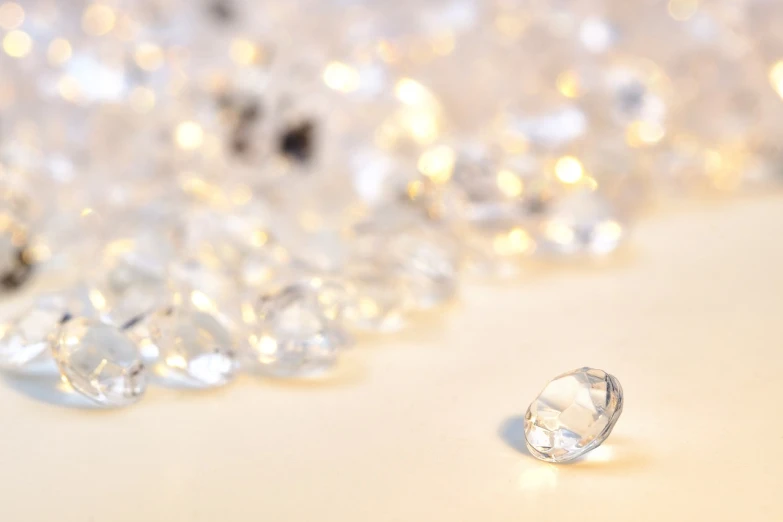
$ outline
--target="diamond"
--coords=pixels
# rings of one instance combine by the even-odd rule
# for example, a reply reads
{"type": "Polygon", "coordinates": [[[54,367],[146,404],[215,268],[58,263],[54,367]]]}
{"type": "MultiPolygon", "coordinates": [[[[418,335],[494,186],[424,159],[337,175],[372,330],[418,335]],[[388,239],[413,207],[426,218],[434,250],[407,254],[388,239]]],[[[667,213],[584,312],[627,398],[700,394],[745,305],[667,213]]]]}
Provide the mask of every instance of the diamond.
{"type": "Polygon", "coordinates": [[[145,369],[137,346],[120,329],[113,325],[86,318],[78,318],[64,322],[52,347],[52,353],[63,376],[74,389],[100,405],[111,407],[131,405],[142,397],[146,389],[146,380],[145,369]]]}
{"type": "Polygon", "coordinates": [[[280,377],[305,377],[322,375],[336,363],[339,352],[349,344],[349,337],[336,322],[327,315],[329,307],[320,302],[320,291],[309,284],[296,283],[262,297],[257,304],[246,304],[243,315],[251,332],[248,337],[249,345],[250,364],[262,373],[280,377]]]}
{"type": "Polygon", "coordinates": [[[530,405],[525,416],[525,436],[527,447],[536,458],[551,462],[566,462],[579,457],[596,448],[608,437],[622,412],[623,402],[623,393],[619,381],[613,376],[601,370],[584,367],[559,376],[549,382],[540,394],[530,405]]]}
{"type": "Polygon", "coordinates": [[[233,340],[228,329],[212,314],[181,302],[154,314],[149,321],[151,340],[156,346],[158,350],[156,369],[165,376],[189,386],[198,387],[211,387],[225,385],[235,377],[237,368],[237,359],[233,340]]]}

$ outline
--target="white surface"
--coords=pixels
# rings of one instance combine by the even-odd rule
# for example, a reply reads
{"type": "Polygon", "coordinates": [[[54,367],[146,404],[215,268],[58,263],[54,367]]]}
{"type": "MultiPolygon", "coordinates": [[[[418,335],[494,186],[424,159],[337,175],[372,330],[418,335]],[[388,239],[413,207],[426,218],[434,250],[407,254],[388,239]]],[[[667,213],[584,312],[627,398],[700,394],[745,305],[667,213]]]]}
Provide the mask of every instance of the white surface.
{"type": "Polygon", "coordinates": [[[36,400],[24,392],[36,389],[15,381],[0,382],[0,522],[279,521],[586,521],[783,521],[783,240],[783,198],[695,208],[646,220],[635,233],[633,252],[610,266],[562,270],[533,275],[515,285],[471,287],[453,312],[426,327],[356,350],[335,381],[319,385],[278,384],[246,378],[222,392],[188,393],[156,388],[137,407],[111,412],[77,410],[36,400]],[[603,368],[619,377],[626,393],[626,409],[608,442],[583,462],[559,466],[538,462],[519,450],[520,415],[549,377],[583,365],[603,368]]]}

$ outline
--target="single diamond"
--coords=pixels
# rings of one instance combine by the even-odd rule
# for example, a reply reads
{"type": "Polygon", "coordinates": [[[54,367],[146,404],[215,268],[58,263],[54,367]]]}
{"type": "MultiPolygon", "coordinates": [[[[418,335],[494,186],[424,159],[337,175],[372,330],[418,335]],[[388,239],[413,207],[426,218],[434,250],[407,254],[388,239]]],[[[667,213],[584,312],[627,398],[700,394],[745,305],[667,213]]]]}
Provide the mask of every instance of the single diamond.
{"type": "Polygon", "coordinates": [[[622,389],[618,380],[604,371],[585,367],[559,376],[550,381],[528,409],[525,416],[525,435],[527,447],[536,458],[552,462],[563,462],[575,459],[597,447],[608,437],[622,412],[623,402],[622,389]]]}
{"type": "Polygon", "coordinates": [[[197,309],[194,305],[177,299],[175,304],[154,314],[149,320],[149,329],[152,341],[157,347],[157,360],[156,369],[165,376],[189,386],[202,387],[211,387],[225,385],[235,377],[237,368],[237,358],[232,337],[228,329],[211,313],[197,309]]]}
{"type": "Polygon", "coordinates": [[[35,360],[49,353],[50,343],[60,324],[68,312],[66,300],[59,296],[46,296],[38,299],[19,315],[0,325],[0,368],[7,370],[18,370],[35,360]]]}
{"type": "Polygon", "coordinates": [[[146,378],[144,366],[137,346],[116,326],[85,318],[78,318],[64,322],[52,346],[52,352],[63,376],[73,388],[92,400],[104,406],[126,406],[139,400],[146,390],[146,378]]]}
{"type": "Polygon", "coordinates": [[[330,307],[321,303],[319,291],[310,284],[299,283],[287,286],[280,290],[262,297],[256,305],[248,304],[243,314],[251,332],[248,337],[249,345],[250,363],[261,372],[269,375],[285,377],[304,376],[316,376],[327,371],[336,363],[339,353],[349,342],[349,338],[336,322],[327,315],[330,307]]]}

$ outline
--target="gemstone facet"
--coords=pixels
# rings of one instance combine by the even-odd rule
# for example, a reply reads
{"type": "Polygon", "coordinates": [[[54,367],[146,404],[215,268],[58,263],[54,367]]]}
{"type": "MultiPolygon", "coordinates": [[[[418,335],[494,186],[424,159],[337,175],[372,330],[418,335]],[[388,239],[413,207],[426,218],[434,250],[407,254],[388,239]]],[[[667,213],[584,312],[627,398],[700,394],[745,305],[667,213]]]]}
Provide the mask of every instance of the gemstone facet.
{"type": "Polygon", "coordinates": [[[251,332],[248,336],[250,365],[263,374],[280,377],[308,377],[322,375],[336,363],[339,352],[349,344],[349,337],[327,313],[329,306],[320,302],[318,289],[308,284],[292,284],[261,298],[255,305],[249,303],[242,314],[251,332]]]}
{"type": "Polygon", "coordinates": [[[525,416],[525,434],[526,444],[532,455],[538,459],[556,463],[569,461],[579,457],[596,448],[608,437],[622,412],[623,402],[623,393],[619,381],[613,376],[601,370],[584,367],[564,374],[551,380],[529,407],[525,416]]]}
{"type": "Polygon", "coordinates": [[[144,366],[137,346],[116,326],[85,318],[78,318],[64,322],[52,346],[52,353],[63,376],[74,389],[100,405],[110,407],[127,406],[139,400],[145,392],[147,383],[144,366]]]}

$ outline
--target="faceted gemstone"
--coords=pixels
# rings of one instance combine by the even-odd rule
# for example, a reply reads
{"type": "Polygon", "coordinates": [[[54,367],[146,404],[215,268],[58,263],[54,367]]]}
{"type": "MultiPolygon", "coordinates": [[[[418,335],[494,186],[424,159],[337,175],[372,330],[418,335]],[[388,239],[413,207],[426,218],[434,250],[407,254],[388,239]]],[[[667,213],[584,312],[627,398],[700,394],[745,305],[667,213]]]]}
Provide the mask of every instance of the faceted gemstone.
{"type": "Polygon", "coordinates": [[[49,296],[39,298],[29,306],[20,314],[0,325],[0,368],[7,370],[20,370],[31,362],[48,354],[51,342],[61,322],[68,312],[66,300],[60,296],[49,296]]]}
{"type": "Polygon", "coordinates": [[[322,375],[336,363],[339,352],[349,344],[350,338],[335,321],[327,315],[330,306],[321,303],[319,291],[310,284],[300,283],[286,286],[275,292],[265,295],[256,303],[248,303],[243,312],[250,331],[248,338],[250,364],[263,374],[281,377],[304,377],[322,375]]]}
{"type": "Polygon", "coordinates": [[[109,407],[126,406],[139,400],[146,390],[147,380],[139,351],[134,342],[116,326],[85,318],[78,318],[67,321],[63,324],[52,346],[52,352],[63,376],[74,389],[101,405],[109,407]]]}
{"type": "Polygon", "coordinates": [[[539,240],[544,252],[551,252],[563,254],[606,254],[615,250],[620,244],[625,235],[625,227],[619,220],[612,206],[599,194],[593,191],[579,189],[574,192],[565,194],[556,199],[548,209],[541,223],[539,240]]]}
{"type": "Polygon", "coordinates": [[[237,369],[237,358],[233,339],[228,329],[211,313],[199,310],[188,303],[179,303],[154,314],[149,321],[151,340],[156,346],[158,350],[156,369],[165,376],[189,386],[202,387],[211,387],[225,385],[235,377],[237,369]]]}
{"type": "Polygon", "coordinates": [[[559,376],[551,380],[529,407],[525,416],[525,435],[527,447],[536,458],[552,462],[565,462],[576,458],[599,446],[609,435],[621,414],[623,405],[623,392],[618,380],[604,371],[585,367],[559,376]]]}

